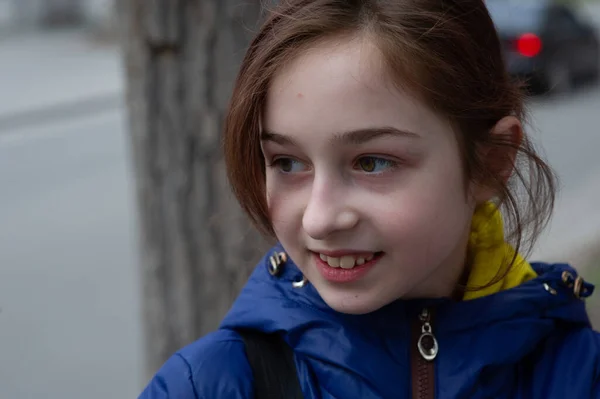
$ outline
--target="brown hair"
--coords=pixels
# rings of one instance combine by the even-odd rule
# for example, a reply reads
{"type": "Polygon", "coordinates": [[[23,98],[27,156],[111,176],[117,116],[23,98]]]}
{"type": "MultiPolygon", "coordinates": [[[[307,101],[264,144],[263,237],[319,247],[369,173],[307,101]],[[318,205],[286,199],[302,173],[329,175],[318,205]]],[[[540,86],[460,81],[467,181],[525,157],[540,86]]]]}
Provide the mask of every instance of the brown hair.
{"type": "Polygon", "coordinates": [[[551,169],[537,154],[527,135],[515,149],[518,154],[513,175],[507,182],[487,165],[481,154],[481,148],[496,149],[506,146],[516,147],[513,143],[500,141],[490,133],[493,126],[505,116],[513,115],[523,121],[525,117],[522,87],[509,76],[505,69],[500,42],[483,0],[289,0],[272,9],[245,55],[235,86],[225,123],[224,148],[229,180],[241,206],[261,231],[273,236],[265,195],[265,167],[259,140],[260,120],[271,80],[280,69],[317,41],[336,35],[367,35],[378,47],[396,83],[416,94],[431,107],[452,121],[463,149],[465,172],[468,179],[495,188],[505,218],[507,238],[519,252],[523,242],[531,246],[550,218],[554,206],[555,178],[551,169]]]}

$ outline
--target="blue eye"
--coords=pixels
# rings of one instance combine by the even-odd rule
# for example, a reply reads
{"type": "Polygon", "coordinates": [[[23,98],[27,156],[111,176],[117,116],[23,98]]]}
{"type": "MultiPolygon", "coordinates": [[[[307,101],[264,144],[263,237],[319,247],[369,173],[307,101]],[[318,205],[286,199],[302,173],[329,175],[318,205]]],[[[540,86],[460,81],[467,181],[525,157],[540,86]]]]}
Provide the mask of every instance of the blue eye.
{"type": "Polygon", "coordinates": [[[272,162],[271,166],[276,168],[280,171],[284,173],[296,173],[304,171],[306,169],[305,165],[301,162],[295,159],[282,157],[277,159],[272,162]]]}
{"type": "Polygon", "coordinates": [[[380,173],[387,169],[397,166],[396,162],[383,158],[371,156],[365,156],[358,159],[356,163],[356,168],[364,172],[371,173],[380,173]]]}

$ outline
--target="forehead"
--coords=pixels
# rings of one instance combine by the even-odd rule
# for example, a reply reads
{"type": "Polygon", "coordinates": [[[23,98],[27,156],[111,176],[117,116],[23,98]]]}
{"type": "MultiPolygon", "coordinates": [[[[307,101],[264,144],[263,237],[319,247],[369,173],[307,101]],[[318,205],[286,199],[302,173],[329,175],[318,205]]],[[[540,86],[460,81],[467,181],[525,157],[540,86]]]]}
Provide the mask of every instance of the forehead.
{"type": "Polygon", "coordinates": [[[269,89],[262,125],[268,130],[292,134],[329,134],[352,130],[377,126],[391,126],[403,130],[425,133],[448,129],[449,124],[412,96],[398,88],[393,82],[386,70],[381,53],[371,41],[362,37],[342,37],[323,41],[302,53],[275,76],[269,89]]]}

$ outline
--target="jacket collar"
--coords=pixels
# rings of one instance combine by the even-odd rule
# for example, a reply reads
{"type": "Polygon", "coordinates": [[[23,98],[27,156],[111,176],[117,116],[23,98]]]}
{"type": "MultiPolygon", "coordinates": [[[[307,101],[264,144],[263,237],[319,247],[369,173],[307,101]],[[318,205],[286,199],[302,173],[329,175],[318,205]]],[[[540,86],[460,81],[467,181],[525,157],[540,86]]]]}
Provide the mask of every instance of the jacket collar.
{"type": "MultiPolygon", "coordinates": [[[[386,329],[405,328],[401,323],[394,323],[389,320],[399,321],[416,314],[424,307],[436,307],[437,331],[457,331],[508,320],[540,318],[551,318],[562,322],[589,325],[584,303],[575,293],[574,281],[578,275],[575,269],[566,264],[532,263],[532,267],[538,276],[512,288],[472,300],[459,302],[449,299],[398,300],[372,313],[361,315],[340,314],[327,306],[313,286],[308,284],[301,288],[294,288],[292,283],[301,281],[303,276],[291,259],[287,259],[277,276],[269,274],[270,256],[284,251],[278,243],[261,261],[223,322],[222,327],[256,327],[265,331],[289,330],[300,324],[309,323],[315,319],[325,319],[341,323],[357,324],[386,329]]],[[[579,293],[582,298],[590,296],[594,289],[593,285],[583,282],[579,293]]]]}
{"type": "MultiPolygon", "coordinates": [[[[222,324],[223,329],[253,329],[269,333],[280,332],[304,363],[310,366],[320,388],[335,397],[347,397],[349,392],[361,392],[361,397],[398,397],[398,386],[410,386],[410,327],[424,306],[434,309],[433,331],[439,343],[440,351],[436,361],[444,381],[451,380],[452,389],[468,391],[477,385],[478,376],[484,369],[495,370],[493,366],[507,365],[512,371],[512,365],[524,358],[543,340],[560,329],[589,327],[589,322],[583,301],[574,295],[574,285],[565,275],[577,276],[575,270],[564,264],[531,264],[539,276],[516,287],[469,301],[455,301],[448,299],[422,300],[398,300],[372,313],[361,315],[340,314],[328,307],[310,284],[295,289],[292,283],[302,280],[302,274],[290,259],[285,262],[276,276],[269,274],[270,256],[283,251],[279,244],[259,264],[222,324]]],[[[589,283],[582,286],[582,296],[589,296],[594,289],[589,283]]]]}

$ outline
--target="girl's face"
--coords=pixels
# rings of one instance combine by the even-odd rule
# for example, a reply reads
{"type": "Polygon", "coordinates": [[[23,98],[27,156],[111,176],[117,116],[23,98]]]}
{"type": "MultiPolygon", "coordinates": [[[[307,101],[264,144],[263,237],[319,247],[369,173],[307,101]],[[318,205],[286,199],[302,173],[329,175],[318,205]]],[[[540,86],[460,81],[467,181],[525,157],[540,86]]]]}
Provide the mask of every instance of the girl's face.
{"type": "Polygon", "coordinates": [[[266,181],[269,210],[275,233],[287,252],[331,308],[344,313],[365,313],[373,311],[399,298],[449,296],[462,272],[471,220],[476,204],[466,195],[472,188],[466,187],[458,142],[449,122],[410,95],[395,88],[384,72],[381,55],[369,41],[360,38],[325,42],[304,53],[276,75],[270,89],[262,124],[261,141],[267,167],[266,181]]]}

